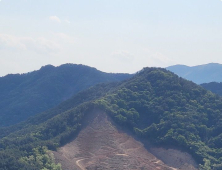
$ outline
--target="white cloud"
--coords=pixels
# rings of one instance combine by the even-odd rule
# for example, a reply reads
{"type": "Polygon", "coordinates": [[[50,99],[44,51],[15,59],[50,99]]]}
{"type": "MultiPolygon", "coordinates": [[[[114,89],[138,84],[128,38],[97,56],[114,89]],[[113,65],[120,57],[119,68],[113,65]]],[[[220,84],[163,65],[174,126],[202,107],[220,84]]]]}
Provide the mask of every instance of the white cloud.
{"type": "Polygon", "coordinates": [[[0,50],[2,49],[19,50],[23,50],[34,51],[38,53],[52,53],[57,51],[61,49],[61,48],[58,42],[53,40],[48,39],[43,37],[36,38],[30,37],[21,37],[10,35],[4,34],[0,34],[0,50]]]}
{"type": "Polygon", "coordinates": [[[55,16],[51,16],[48,18],[52,21],[59,23],[61,23],[61,21],[59,17],[55,16]]]}
{"type": "Polygon", "coordinates": [[[68,49],[74,47],[73,42],[74,44],[73,37],[63,33],[53,33],[43,36],[39,37],[29,36],[21,36],[6,34],[0,34],[0,66],[1,68],[0,77],[9,73],[22,73],[30,71],[35,69],[39,69],[42,66],[48,64],[59,65],[62,63],[72,62],[69,59],[69,53],[67,53],[68,49]]]}
{"type": "Polygon", "coordinates": [[[67,43],[71,44],[75,43],[74,39],[68,35],[64,33],[52,33],[53,39],[54,40],[60,42],[64,44],[67,43]]]}
{"type": "Polygon", "coordinates": [[[72,37],[64,33],[52,33],[48,35],[40,37],[17,36],[6,34],[0,34],[0,51],[2,50],[6,50],[10,51],[15,50],[28,51],[32,51],[36,53],[40,54],[44,53],[47,54],[51,53],[54,54],[65,49],[68,46],[72,45],[76,43],[72,37]]]}
{"type": "Polygon", "coordinates": [[[65,20],[59,18],[58,16],[50,16],[49,19],[50,20],[54,22],[61,23],[63,22],[64,24],[64,22],[68,24],[71,24],[71,21],[67,19],[63,19],[65,20]]]}
{"type": "Polygon", "coordinates": [[[174,61],[163,54],[159,52],[155,52],[152,54],[152,58],[158,63],[160,63],[166,65],[169,63],[172,63],[174,61]]]}
{"type": "Polygon", "coordinates": [[[127,51],[121,50],[120,51],[116,51],[111,54],[111,57],[115,58],[123,62],[129,62],[133,61],[134,57],[134,55],[127,51]]]}
{"type": "Polygon", "coordinates": [[[0,49],[5,48],[9,48],[24,49],[22,50],[26,49],[26,45],[25,44],[21,42],[21,38],[6,34],[0,34],[0,49]]]}
{"type": "Polygon", "coordinates": [[[71,24],[71,22],[67,19],[65,19],[65,22],[69,24],[71,24]]]}
{"type": "Polygon", "coordinates": [[[33,50],[39,53],[54,53],[60,50],[61,48],[60,44],[58,42],[48,39],[44,37],[40,37],[36,39],[34,39],[32,38],[27,41],[23,40],[23,41],[26,45],[29,50],[33,50]]]}

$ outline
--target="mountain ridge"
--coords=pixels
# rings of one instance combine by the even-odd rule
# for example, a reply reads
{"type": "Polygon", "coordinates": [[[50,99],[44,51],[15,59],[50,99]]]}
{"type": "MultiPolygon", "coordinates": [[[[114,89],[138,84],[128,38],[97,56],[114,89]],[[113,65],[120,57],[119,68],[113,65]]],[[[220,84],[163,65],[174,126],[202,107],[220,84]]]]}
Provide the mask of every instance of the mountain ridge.
{"type": "Polygon", "coordinates": [[[0,78],[0,110],[1,108],[0,119],[1,123],[0,126],[6,126],[15,124],[25,120],[25,119],[38,113],[53,107],[80,91],[88,88],[99,83],[117,81],[121,81],[132,76],[128,74],[117,74],[105,73],[98,70],[94,68],[82,65],[72,64],[65,64],[58,67],[55,67],[51,65],[44,66],[39,70],[24,74],[11,74],[0,78]]]}
{"type": "MultiPolygon", "coordinates": [[[[96,96],[91,100],[87,100],[90,95],[98,92],[98,88],[95,87],[92,93],[87,94],[87,90],[84,92],[88,95],[85,96],[86,102],[82,98],[74,97],[74,99],[69,106],[54,115],[55,110],[51,110],[52,117],[50,117],[45,120],[40,117],[37,119],[44,120],[33,124],[34,118],[26,128],[26,123],[17,131],[12,131],[10,135],[5,135],[0,141],[0,153],[8,155],[12,152],[16,152],[15,156],[17,161],[22,157],[23,162],[19,161],[11,162],[18,167],[30,166],[26,160],[34,155],[32,149],[41,146],[46,146],[51,150],[55,150],[73,141],[81,133],[83,126],[83,122],[88,114],[89,116],[92,110],[97,109],[101,110],[111,117],[115,123],[133,133],[139,138],[149,140],[152,144],[166,146],[176,146],[191,154],[198,164],[200,169],[209,168],[218,170],[222,167],[221,163],[222,153],[220,149],[221,145],[221,136],[222,128],[221,124],[222,116],[222,98],[194,83],[186,80],[167,70],[162,68],[145,68],[129,79],[112,86],[107,90],[104,85],[101,95],[96,96]],[[76,100],[77,105],[71,105],[76,100]]],[[[0,158],[0,164],[6,159],[0,158]]],[[[90,142],[90,137],[83,141],[90,142]]],[[[35,163],[36,167],[41,166],[35,163]]]]}
{"type": "Polygon", "coordinates": [[[211,63],[207,64],[199,65],[195,66],[177,65],[171,66],[166,68],[166,69],[171,71],[180,76],[188,80],[190,80],[198,84],[213,82],[222,82],[222,64],[216,63],[211,63]]]}

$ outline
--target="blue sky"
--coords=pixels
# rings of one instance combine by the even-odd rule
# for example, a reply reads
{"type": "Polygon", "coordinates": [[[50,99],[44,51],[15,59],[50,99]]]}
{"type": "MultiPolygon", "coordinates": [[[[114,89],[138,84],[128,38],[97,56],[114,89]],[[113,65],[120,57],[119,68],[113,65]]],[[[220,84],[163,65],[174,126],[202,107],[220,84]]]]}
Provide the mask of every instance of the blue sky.
{"type": "Polygon", "coordinates": [[[188,0],[184,1],[172,0],[83,0],[9,0],[0,0],[0,77],[9,73],[21,73],[35,70],[46,64],[59,65],[66,63],[73,63],[89,65],[106,72],[126,72],[133,73],[145,67],[155,66],[158,67],[164,67],[176,64],[197,65],[212,62],[222,63],[222,0],[188,0]]]}

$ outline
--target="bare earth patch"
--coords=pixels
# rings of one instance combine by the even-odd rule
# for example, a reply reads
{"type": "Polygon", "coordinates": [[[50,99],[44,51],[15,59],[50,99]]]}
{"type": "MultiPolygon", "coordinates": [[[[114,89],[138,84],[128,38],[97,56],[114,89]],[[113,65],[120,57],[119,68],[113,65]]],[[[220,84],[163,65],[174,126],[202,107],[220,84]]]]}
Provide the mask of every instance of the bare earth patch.
{"type": "Polygon", "coordinates": [[[185,152],[180,151],[175,149],[155,148],[150,148],[151,153],[153,153],[156,157],[160,159],[165,163],[170,166],[175,167],[178,169],[187,170],[193,170],[197,169],[197,165],[198,166],[194,160],[193,159],[191,155],[185,152]]]}
{"type": "Polygon", "coordinates": [[[56,161],[61,163],[63,170],[131,170],[173,170],[177,169],[190,170],[195,170],[196,164],[188,154],[179,151],[173,150],[166,150],[162,148],[151,148],[152,154],[146,149],[142,143],[136,140],[130,135],[118,129],[117,128],[108,117],[107,114],[97,111],[90,114],[85,123],[85,127],[81,131],[77,137],[70,143],[60,148],[57,152],[53,152],[55,157],[56,161]],[[154,153],[157,157],[153,156],[154,153]]]}

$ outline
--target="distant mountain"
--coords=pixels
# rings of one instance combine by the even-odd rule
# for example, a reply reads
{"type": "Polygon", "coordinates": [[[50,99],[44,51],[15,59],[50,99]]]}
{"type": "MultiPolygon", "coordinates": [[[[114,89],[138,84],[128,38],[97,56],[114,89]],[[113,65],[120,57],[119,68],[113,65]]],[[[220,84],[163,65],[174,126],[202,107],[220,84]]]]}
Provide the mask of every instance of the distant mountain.
{"type": "Polygon", "coordinates": [[[156,68],[145,68],[129,79],[119,83],[97,85],[76,95],[52,109],[33,117],[26,121],[12,127],[0,128],[1,137],[0,142],[0,167],[6,167],[7,170],[40,169],[67,169],[74,170],[89,169],[93,170],[98,169],[149,169],[153,170],[158,169],[164,170],[165,169],[207,169],[218,170],[222,169],[221,161],[222,159],[222,126],[221,122],[222,118],[222,98],[194,83],[179,77],[166,69],[156,68]],[[54,159],[49,159],[46,154],[45,146],[52,150],[57,162],[53,162],[54,159]],[[178,148],[181,152],[185,152],[184,156],[178,155],[178,148]],[[155,151],[154,147],[161,147],[155,151]],[[63,165],[54,165],[59,162],[63,165]]]}
{"type": "Polygon", "coordinates": [[[211,64],[208,64],[196,66],[191,67],[183,65],[176,65],[168,67],[166,69],[173,72],[181,77],[186,78],[184,79],[190,80],[198,84],[213,82],[222,82],[222,64],[213,63],[209,63],[211,64]]]}
{"type": "Polygon", "coordinates": [[[82,65],[70,64],[65,64],[58,67],[55,67],[51,65],[43,66],[40,70],[31,72],[26,74],[14,74],[8,75],[4,77],[0,77],[0,126],[6,126],[14,124],[25,120],[31,116],[55,106],[61,102],[67,99],[78,92],[99,83],[106,82],[121,81],[132,76],[128,74],[117,74],[105,73],[98,70],[94,68],[82,65]]]}

